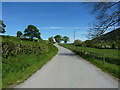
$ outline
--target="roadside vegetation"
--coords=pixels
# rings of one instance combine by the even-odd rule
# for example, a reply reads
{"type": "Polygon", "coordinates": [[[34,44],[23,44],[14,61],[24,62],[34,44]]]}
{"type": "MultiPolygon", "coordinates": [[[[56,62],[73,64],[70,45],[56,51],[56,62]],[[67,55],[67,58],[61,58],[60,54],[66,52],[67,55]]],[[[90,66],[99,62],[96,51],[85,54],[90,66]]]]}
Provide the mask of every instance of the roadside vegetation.
{"type": "Polygon", "coordinates": [[[113,76],[120,79],[120,59],[119,55],[120,51],[120,35],[119,37],[120,32],[120,28],[117,29],[102,35],[98,37],[96,37],[90,40],[83,41],[79,40],[80,39],[74,41],[74,43],[70,44],[59,44],[62,46],[69,49],[78,55],[86,60],[87,60],[98,67],[102,69],[102,70],[107,72],[113,76]]]}
{"type": "Polygon", "coordinates": [[[17,37],[7,36],[2,36],[2,44],[3,52],[2,57],[3,55],[2,62],[2,74],[3,88],[5,88],[9,86],[10,85],[14,84],[18,84],[22,82],[32,75],[35,72],[39,69],[51,59],[57,52],[58,51],[56,47],[52,44],[42,40],[38,42],[34,41],[25,40],[21,40],[21,39],[17,37]]]}
{"type": "Polygon", "coordinates": [[[65,44],[69,42],[69,37],[68,36],[64,36],[62,37],[61,35],[57,35],[54,37],[49,37],[48,40],[49,42],[53,43],[57,42],[55,43],[61,43],[63,41],[65,44]]]}
{"type": "Polygon", "coordinates": [[[120,79],[120,69],[118,68],[120,68],[119,64],[120,66],[120,60],[118,54],[118,52],[120,52],[119,50],[109,49],[100,49],[92,48],[88,47],[76,46],[72,44],[58,44],[60,45],[68,49],[69,49],[78,55],[87,60],[98,67],[102,69],[102,70],[107,72],[113,76],[114,76],[120,79]]]}
{"type": "MultiPolygon", "coordinates": [[[[0,53],[0,56],[2,56],[2,62],[0,62],[2,66],[2,88],[6,88],[9,87],[14,84],[18,84],[24,81],[39,69],[50,60],[53,56],[57,54],[58,50],[51,42],[43,40],[40,36],[41,34],[39,30],[38,30],[36,26],[32,25],[28,25],[24,32],[18,31],[16,34],[17,37],[6,35],[0,35],[1,40],[0,40],[2,44],[2,53],[0,53]]],[[[1,33],[5,33],[6,30],[5,29],[6,25],[2,22],[4,21],[0,21],[0,26],[1,24],[0,31],[1,33]]],[[[1,72],[1,68],[0,70],[1,72]]]]}
{"type": "MultiPolygon", "coordinates": [[[[14,84],[18,84],[22,82],[32,75],[35,72],[39,69],[46,63],[57,53],[58,49],[53,45],[56,41],[58,43],[62,46],[71,50],[80,56],[103,70],[120,79],[120,60],[118,54],[120,51],[120,32],[119,28],[111,33],[109,33],[105,35],[104,34],[111,26],[116,27],[120,22],[119,17],[118,19],[120,12],[118,8],[117,8],[120,3],[120,2],[99,2],[90,4],[92,5],[92,14],[95,14],[96,18],[96,22],[94,23],[93,24],[89,34],[92,39],[93,40],[87,40],[83,42],[79,40],[75,40],[73,44],[67,44],[69,40],[69,37],[65,36],[57,35],[53,37],[48,38],[47,42],[41,38],[41,34],[39,30],[36,26],[32,25],[28,25],[25,29],[24,32],[18,31],[16,37],[1,35],[0,38],[0,42],[2,42],[2,47],[3,53],[2,50],[0,54],[0,58],[3,58],[0,61],[2,69],[0,67],[0,71],[2,71],[2,77],[1,75],[2,79],[2,84],[3,88],[9,87],[9,86],[14,84]],[[60,44],[63,41],[65,44],[60,44]]],[[[0,20],[0,33],[4,33],[6,32],[5,28],[6,26],[2,20],[0,20]]]]}

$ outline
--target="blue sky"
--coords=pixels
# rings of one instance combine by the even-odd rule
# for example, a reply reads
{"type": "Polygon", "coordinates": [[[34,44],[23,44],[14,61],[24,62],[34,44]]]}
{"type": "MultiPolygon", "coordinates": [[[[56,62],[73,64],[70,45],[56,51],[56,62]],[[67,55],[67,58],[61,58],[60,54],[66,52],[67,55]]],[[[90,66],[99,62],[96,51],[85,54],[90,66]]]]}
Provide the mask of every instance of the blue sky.
{"type": "Polygon", "coordinates": [[[41,33],[41,37],[44,39],[48,39],[48,37],[54,36],[60,34],[58,35],[66,36],[70,37],[70,42],[74,41],[73,40],[73,33],[75,29],[76,31],[76,39],[79,39],[83,41],[87,39],[89,29],[86,27],[89,27],[89,23],[92,22],[93,22],[94,18],[92,14],[91,16],[89,9],[82,4],[83,3],[78,2],[72,3],[74,2],[63,2],[59,3],[51,2],[5,2],[3,3],[2,4],[2,18],[7,27],[6,26],[6,31],[5,35],[9,35],[16,36],[16,32],[19,31],[25,32],[24,31],[28,24],[29,25],[31,24],[37,26],[41,33]]]}

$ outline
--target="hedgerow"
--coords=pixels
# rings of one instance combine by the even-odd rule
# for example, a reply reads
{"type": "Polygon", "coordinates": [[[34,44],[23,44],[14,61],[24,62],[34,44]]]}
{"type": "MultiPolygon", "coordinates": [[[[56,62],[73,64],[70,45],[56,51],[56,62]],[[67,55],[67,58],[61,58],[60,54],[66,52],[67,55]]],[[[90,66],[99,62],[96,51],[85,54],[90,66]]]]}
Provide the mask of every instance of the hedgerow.
{"type": "Polygon", "coordinates": [[[3,52],[2,54],[3,58],[8,58],[10,56],[14,56],[18,54],[22,54],[20,53],[25,54],[29,54],[36,53],[34,54],[39,55],[44,52],[47,52],[48,48],[48,46],[44,45],[40,44],[42,43],[38,44],[40,43],[34,44],[27,44],[29,43],[24,44],[11,42],[2,42],[2,46],[3,52]]]}

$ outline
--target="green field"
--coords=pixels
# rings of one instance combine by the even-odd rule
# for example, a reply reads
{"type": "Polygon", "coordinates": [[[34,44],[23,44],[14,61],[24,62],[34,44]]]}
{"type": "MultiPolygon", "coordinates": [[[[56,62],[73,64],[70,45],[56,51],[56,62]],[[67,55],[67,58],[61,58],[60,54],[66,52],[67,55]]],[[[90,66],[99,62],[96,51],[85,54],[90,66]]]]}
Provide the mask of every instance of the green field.
{"type": "Polygon", "coordinates": [[[39,42],[24,40],[20,40],[19,38],[10,36],[3,36],[2,39],[2,44],[3,52],[2,57],[3,55],[2,62],[2,84],[3,88],[9,87],[10,86],[14,84],[18,84],[22,82],[32,75],[34,73],[50,60],[58,51],[58,50],[54,45],[42,40],[39,41],[39,42]]]}
{"type": "Polygon", "coordinates": [[[77,54],[83,58],[87,60],[98,67],[102,69],[102,70],[107,72],[113,76],[114,76],[120,79],[120,66],[119,68],[120,63],[120,59],[118,55],[119,51],[120,52],[119,50],[109,49],[100,49],[85,47],[75,46],[72,44],[59,44],[62,46],[69,49],[77,54]]]}

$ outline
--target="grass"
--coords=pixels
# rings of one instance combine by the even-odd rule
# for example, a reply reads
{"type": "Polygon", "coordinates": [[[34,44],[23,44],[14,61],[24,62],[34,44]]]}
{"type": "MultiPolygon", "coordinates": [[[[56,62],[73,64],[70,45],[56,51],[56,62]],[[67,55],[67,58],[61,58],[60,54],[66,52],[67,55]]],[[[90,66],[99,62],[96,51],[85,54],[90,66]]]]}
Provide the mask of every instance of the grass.
{"type": "Polygon", "coordinates": [[[112,58],[119,59],[118,52],[120,52],[119,50],[111,49],[102,49],[90,48],[91,47],[88,48],[79,46],[75,46],[71,44],[67,44],[67,45],[66,44],[62,44],[62,46],[66,46],[68,47],[66,48],[75,48],[79,50],[85,50],[87,52],[93,52],[97,55],[95,56],[101,56],[101,54],[103,54],[105,58],[106,57],[112,58]]]}
{"type": "Polygon", "coordinates": [[[86,47],[75,46],[71,44],[67,44],[67,46],[66,44],[62,44],[62,46],[65,46],[65,47],[74,51],[79,54],[81,52],[86,53],[86,55],[93,57],[97,59],[103,60],[103,59],[107,62],[113,64],[120,65],[120,61],[118,53],[120,52],[120,50],[110,49],[100,49],[92,48],[88,47],[90,48],[86,47]]]}
{"type": "Polygon", "coordinates": [[[104,71],[108,73],[116,78],[120,79],[120,66],[115,64],[112,64],[112,60],[116,59],[119,60],[120,60],[118,56],[118,52],[120,52],[118,50],[110,49],[99,49],[84,47],[78,47],[71,44],[59,44],[62,46],[68,49],[69,49],[83,58],[96,66],[100,68],[104,71]],[[93,52],[97,55],[101,55],[101,53],[105,54],[104,57],[108,57],[111,58],[111,63],[105,62],[102,60],[95,58],[92,56],[93,57],[86,55],[88,54],[82,53],[81,52],[81,48],[84,52],[84,50],[88,52],[93,52]]]}
{"type": "Polygon", "coordinates": [[[30,47],[34,49],[35,48],[39,50],[38,46],[40,45],[40,49],[41,48],[43,49],[41,54],[37,55],[36,52],[35,52],[28,54],[20,53],[14,56],[11,56],[11,54],[8,58],[4,58],[2,59],[3,65],[2,63],[3,68],[2,73],[3,77],[2,78],[2,87],[5,88],[9,87],[14,84],[18,84],[23,82],[24,81],[39,69],[44,65],[50,60],[51,60],[52,57],[57,54],[58,50],[54,45],[47,43],[46,42],[41,40],[40,42],[27,41],[23,40],[22,41],[18,38],[17,37],[13,37],[9,36],[9,38],[4,37],[2,42],[8,42],[21,43],[21,45],[33,45],[33,47],[30,47]]]}

